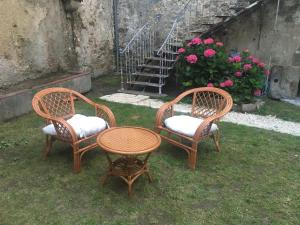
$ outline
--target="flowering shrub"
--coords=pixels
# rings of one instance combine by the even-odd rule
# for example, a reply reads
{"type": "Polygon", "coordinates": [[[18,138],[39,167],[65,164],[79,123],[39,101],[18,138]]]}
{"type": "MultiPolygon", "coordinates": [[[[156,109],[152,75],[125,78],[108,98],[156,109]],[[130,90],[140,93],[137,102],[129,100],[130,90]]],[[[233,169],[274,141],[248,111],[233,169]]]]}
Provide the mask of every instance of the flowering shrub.
{"type": "Polygon", "coordinates": [[[211,38],[203,40],[199,38],[195,38],[178,50],[179,56],[177,62],[177,70],[179,75],[179,79],[185,89],[194,87],[205,86],[209,83],[215,87],[215,82],[221,80],[225,76],[229,76],[229,64],[227,63],[228,57],[223,46],[223,43],[219,42],[215,43],[215,41],[211,38]]]}
{"type": "Polygon", "coordinates": [[[179,81],[180,81],[185,89],[202,86],[215,87],[221,88],[231,93],[236,103],[247,103],[253,101],[253,96],[260,96],[264,85],[265,77],[269,75],[269,71],[265,68],[265,64],[263,63],[257,58],[251,55],[248,50],[245,50],[241,53],[237,53],[233,55],[228,55],[225,51],[224,46],[222,42],[215,42],[215,39],[209,38],[203,40],[199,38],[195,38],[178,50],[177,71],[179,81]]]}
{"type": "Polygon", "coordinates": [[[245,50],[238,54],[234,57],[229,57],[228,60],[231,70],[231,78],[235,85],[234,85],[229,88],[224,88],[231,93],[234,99],[237,103],[241,102],[245,103],[252,102],[255,95],[257,97],[262,95],[262,89],[264,85],[266,77],[264,77],[269,75],[269,70],[265,69],[265,64],[261,62],[258,58],[252,56],[248,50],[245,50]],[[233,58],[236,58],[239,57],[238,60],[233,60],[233,58]]]}

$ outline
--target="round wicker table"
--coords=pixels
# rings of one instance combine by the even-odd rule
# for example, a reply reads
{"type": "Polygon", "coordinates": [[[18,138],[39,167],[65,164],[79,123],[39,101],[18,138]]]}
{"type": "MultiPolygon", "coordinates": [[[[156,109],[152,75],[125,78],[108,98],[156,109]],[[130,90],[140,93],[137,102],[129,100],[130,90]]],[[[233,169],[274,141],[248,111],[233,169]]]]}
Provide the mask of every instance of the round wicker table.
{"type": "Polygon", "coordinates": [[[132,185],[135,180],[140,176],[145,173],[147,176],[150,183],[152,181],[147,164],[150,155],[154,150],[158,148],[161,142],[160,136],[151,130],[139,127],[116,127],[105,130],[97,137],[97,142],[100,147],[104,150],[109,164],[108,170],[106,174],[103,178],[103,185],[109,176],[117,176],[122,178],[128,185],[128,194],[131,195],[132,185]],[[121,155],[122,156],[113,161],[110,156],[109,153],[121,155]],[[145,155],[144,159],[139,159],[137,155],[145,155]]]}

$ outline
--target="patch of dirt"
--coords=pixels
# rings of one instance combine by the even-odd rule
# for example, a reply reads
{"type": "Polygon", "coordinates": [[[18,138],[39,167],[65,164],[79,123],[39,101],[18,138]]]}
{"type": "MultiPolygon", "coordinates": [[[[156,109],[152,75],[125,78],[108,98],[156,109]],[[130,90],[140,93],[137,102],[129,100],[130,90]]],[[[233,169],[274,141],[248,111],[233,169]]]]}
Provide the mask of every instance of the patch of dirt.
{"type": "Polygon", "coordinates": [[[115,75],[111,74],[113,75],[104,75],[92,80],[92,89],[88,94],[89,96],[96,97],[100,97],[104,95],[107,95],[115,93],[120,89],[120,83],[121,85],[120,77],[119,75],[115,75]]]}
{"type": "Polygon", "coordinates": [[[130,117],[132,118],[130,119],[136,120],[140,119],[140,116],[139,115],[135,115],[130,117]]]}

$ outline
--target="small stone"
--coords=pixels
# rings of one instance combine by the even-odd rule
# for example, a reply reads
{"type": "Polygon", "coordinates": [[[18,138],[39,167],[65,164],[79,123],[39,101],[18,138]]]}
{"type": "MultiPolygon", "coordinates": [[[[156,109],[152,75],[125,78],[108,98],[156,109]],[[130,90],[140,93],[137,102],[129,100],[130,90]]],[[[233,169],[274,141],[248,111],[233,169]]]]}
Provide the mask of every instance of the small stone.
{"type": "Polygon", "coordinates": [[[256,110],[257,109],[257,105],[254,103],[251,103],[247,104],[242,104],[241,107],[241,111],[244,112],[252,112],[256,110]]]}

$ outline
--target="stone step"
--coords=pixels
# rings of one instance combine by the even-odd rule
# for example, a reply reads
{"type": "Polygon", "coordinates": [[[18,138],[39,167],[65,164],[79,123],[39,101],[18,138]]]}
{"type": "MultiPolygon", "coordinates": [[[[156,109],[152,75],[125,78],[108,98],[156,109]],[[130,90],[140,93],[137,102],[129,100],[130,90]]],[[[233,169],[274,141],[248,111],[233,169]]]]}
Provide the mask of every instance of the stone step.
{"type": "Polygon", "coordinates": [[[162,87],[165,85],[161,84],[148,82],[134,81],[130,81],[126,82],[129,84],[136,85],[146,86],[157,87],[162,87]]]}
{"type": "Polygon", "coordinates": [[[133,73],[132,75],[137,76],[154,77],[161,78],[167,78],[170,76],[166,75],[159,74],[153,73],[139,72],[135,72],[137,73],[133,73]]]}
{"type": "MultiPolygon", "coordinates": [[[[164,51],[161,53],[174,55],[179,55],[179,53],[175,51],[164,51]]],[[[158,51],[159,50],[155,50],[154,52],[156,56],[158,52],[158,51]]]]}
{"type": "Polygon", "coordinates": [[[141,64],[143,65],[138,65],[138,67],[142,68],[157,69],[161,69],[170,70],[174,67],[167,67],[163,66],[155,65],[141,64]]]}
{"type": "Polygon", "coordinates": [[[215,24],[207,25],[199,24],[199,25],[195,27],[196,28],[190,30],[190,33],[194,34],[198,34],[199,32],[199,34],[203,33],[212,28],[215,24]]]}
{"type": "Polygon", "coordinates": [[[172,43],[166,43],[170,46],[173,46],[179,48],[183,46],[182,42],[174,42],[172,43]]]}
{"type": "MultiPolygon", "coordinates": [[[[204,30],[202,29],[198,29],[190,31],[190,33],[195,34],[201,34],[207,31],[204,30]]],[[[189,38],[191,37],[189,37],[185,40],[191,40],[193,37],[190,39],[189,38]]]]}
{"type": "Polygon", "coordinates": [[[223,18],[221,19],[231,17],[233,15],[216,15],[215,17],[219,18],[223,18]]]}
{"type": "Polygon", "coordinates": [[[217,23],[209,22],[203,22],[205,23],[201,23],[201,25],[208,26],[212,26],[216,24],[217,23]]]}
{"type": "Polygon", "coordinates": [[[154,61],[158,61],[162,60],[168,62],[174,62],[177,60],[168,59],[157,57],[147,57],[144,59],[154,61]]]}
{"type": "Polygon", "coordinates": [[[237,12],[241,11],[246,8],[242,6],[232,6],[229,8],[237,12]]]}

